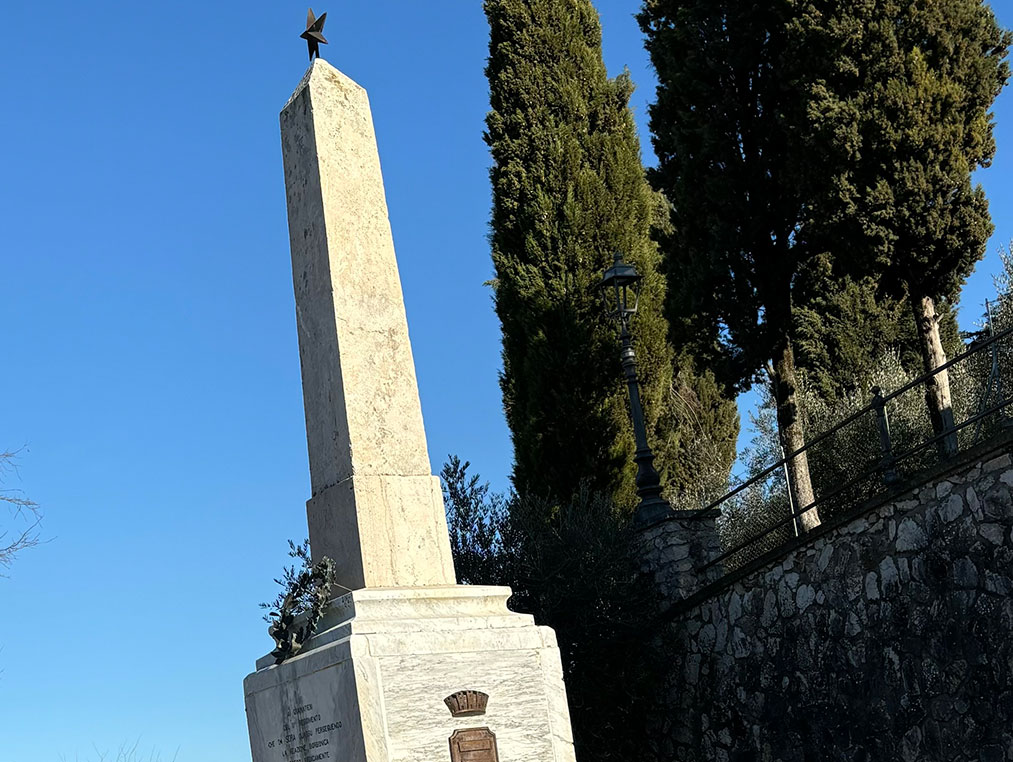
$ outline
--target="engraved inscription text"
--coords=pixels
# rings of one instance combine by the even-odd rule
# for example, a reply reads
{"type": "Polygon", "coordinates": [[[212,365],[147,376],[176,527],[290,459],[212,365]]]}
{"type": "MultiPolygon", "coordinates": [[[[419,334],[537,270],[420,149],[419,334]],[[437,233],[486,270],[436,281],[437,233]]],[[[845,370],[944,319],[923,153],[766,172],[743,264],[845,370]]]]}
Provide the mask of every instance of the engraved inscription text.
{"type": "Polygon", "coordinates": [[[461,729],[454,731],[450,739],[451,762],[498,762],[498,754],[495,735],[490,729],[486,728],[461,729]]]}

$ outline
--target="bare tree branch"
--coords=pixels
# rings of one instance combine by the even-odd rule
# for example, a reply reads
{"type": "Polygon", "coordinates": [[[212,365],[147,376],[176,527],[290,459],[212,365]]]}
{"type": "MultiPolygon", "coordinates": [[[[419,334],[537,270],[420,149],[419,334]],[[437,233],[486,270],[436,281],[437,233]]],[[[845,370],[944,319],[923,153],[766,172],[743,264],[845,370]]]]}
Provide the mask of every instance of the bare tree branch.
{"type": "MultiPolygon", "coordinates": [[[[9,529],[0,532],[0,568],[10,568],[16,555],[24,550],[38,545],[40,541],[38,529],[42,521],[38,505],[26,497],[21,490],[0,489],[0,503],[7,503],[12,521],[28,521],[28,527],[19,530],[9,529]]],[[[0,483],[11,474],[18,475],[17,457],[21,450],[0,452],[0,483]]]]}

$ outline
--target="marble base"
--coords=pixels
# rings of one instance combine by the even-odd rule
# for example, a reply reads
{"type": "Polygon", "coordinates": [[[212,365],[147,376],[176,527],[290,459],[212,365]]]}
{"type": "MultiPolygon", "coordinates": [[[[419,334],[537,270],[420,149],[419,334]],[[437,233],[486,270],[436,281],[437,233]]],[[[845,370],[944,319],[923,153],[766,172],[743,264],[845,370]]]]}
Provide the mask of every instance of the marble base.
{"type": "Polygon", "coordinates": [[[507,610],[508,587],[444,586],[418,588],[361,589],[334,600],[313,637],[298,656],[276,666],[272,657],[264,656],[243,683],[254,762],[451,762],[450,738],[457,731],[488,727],[495,737],[500,759],[511,762],[575,762],[571,731],[558,647],[552,629],[535,626],[532,617],[507,610]],[[453,718],[443,699],[461,690],[478,690],[490,696],[485,714],[453,718]]]}

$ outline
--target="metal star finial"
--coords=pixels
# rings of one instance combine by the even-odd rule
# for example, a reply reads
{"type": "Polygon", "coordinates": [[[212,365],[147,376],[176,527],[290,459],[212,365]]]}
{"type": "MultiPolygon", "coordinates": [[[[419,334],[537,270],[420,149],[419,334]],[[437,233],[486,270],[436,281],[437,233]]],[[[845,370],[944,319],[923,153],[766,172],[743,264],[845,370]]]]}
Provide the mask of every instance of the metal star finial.
{"type": "Polygon", "coordinates": [[[319,18],[316,18],[311,7],[308,11],[306,31],[299,36],[307,41],[310,61],[312,61],[314,56],[319,57],[319,44],[327,44],[327,40],[323,36],[322,31],[326,17],[326,12],[322,14],[319,18]]]}

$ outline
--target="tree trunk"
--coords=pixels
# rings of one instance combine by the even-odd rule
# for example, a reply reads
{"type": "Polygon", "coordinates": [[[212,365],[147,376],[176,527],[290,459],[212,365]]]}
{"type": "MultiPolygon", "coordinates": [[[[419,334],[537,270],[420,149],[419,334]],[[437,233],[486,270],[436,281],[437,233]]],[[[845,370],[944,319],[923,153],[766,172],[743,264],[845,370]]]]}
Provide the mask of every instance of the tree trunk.
{"type": "MultiPolygon", "coordinates": [[[[778,425],[782,448],[787,456],[803,447],[806,443],[803,427],[798,414],[797,388],[793,350],[790,340],[786,336],[775,350],[774,363],[774,386],[778,425]]],[[[808,464],[807,453],[803,453],[788,461],[787,466],[790,484],[796,512],[810,505],[815,499],[808,464]]],[[[821,524],[817,509],[812,509],[801,515],[801,526],[807,531],[821,524]]]]}
{"type": "MultiPolygon", "coordinates": [[[[945,370],[927,379],[925,387],[925,399],[934,433],[938,435],[946,431],[952,432],[938,441],[938,451],[945,457],[951,456],[957,452],[957,435],[952,431],[954,422],[948,374],[945,370]]],[[[947,359],[941,342],[934,300],[927,296],[918,296],[913,293],[909,296],[914,315],[923,362],[924,372],[928,373],[946,363],[947,359]]]]}

